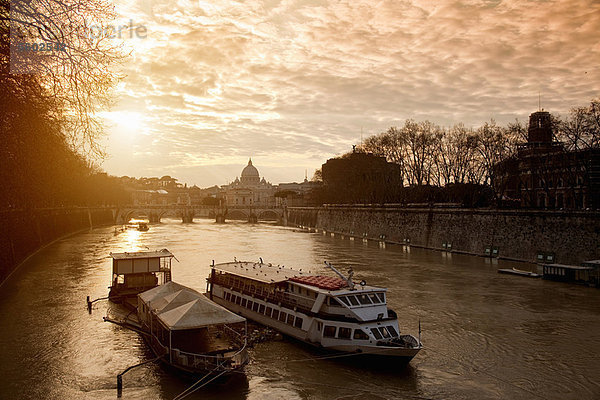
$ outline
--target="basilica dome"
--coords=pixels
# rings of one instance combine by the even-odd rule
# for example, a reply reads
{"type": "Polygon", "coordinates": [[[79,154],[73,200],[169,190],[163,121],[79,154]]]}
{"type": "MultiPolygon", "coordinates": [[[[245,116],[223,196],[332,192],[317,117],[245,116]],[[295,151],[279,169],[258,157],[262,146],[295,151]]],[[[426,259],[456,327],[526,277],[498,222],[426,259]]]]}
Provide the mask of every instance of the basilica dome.
{"type": "Polygon", "coordinates": [[[252,164],[252,162],[250,158],[248,164],[242,171],[241,176],[241,182],[244,183],[257,183],[260,181],[259,174],[258,170],[252,164]]]}

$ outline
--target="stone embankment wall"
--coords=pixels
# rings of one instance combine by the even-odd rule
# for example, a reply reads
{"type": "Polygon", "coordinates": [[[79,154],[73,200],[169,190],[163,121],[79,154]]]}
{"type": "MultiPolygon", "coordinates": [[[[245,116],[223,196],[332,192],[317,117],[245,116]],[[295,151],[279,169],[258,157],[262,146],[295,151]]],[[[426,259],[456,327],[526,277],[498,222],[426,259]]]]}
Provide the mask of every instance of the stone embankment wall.
{"type": "Polygon", "coordinates": [[[287,209],[287,225],[306,226],[358,237],[366,237],[393,243],[403,243],[410,239],[410,245],[433,249],[443,249],[443,243],[451,244],[452,251],[478,255],[486,255],[486,249],[498,249],[497,257],[523,261],[534,262],[539,253],[553,255],[556,263],[577,265],[586,260],[600,259],[600,212],[511,210],[451,209],[423,209],[388,207],[327,206],[318,208],[300,207],[287,209]]]}
{"type": "Polygon", "coordinates": [[[60,208],[54,209],[12,210],[0,211],[0,283],[6,279],[23,260],[45,245],[63,236],[96,226],[114,223],[114,211],[106,208],[95,209],[81,208],[60,208]]]}

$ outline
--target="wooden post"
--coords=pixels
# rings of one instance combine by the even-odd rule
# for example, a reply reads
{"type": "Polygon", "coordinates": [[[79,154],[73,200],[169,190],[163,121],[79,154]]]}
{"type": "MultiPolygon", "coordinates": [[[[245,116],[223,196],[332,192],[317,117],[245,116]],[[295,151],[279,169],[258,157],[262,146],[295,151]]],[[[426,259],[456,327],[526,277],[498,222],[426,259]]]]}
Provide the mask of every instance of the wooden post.
{"type": "Polygon", "coordinates": [[[122,375],[120,374],[118,375],[117,376],[117,397],[120,398],[122,397],[122,375]]]}

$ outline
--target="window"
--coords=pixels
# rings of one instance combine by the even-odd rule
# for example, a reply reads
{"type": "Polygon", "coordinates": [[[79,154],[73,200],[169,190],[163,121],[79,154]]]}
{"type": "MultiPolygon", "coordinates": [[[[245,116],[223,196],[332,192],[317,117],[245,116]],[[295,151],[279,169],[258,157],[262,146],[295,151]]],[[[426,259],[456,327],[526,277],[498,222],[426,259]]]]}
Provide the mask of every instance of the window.
{"type": "Polygon", "coordinates": [[[385,294],[383,293],[376,293],[376,294],[379,299],[381,303],[385,303],[385,294]]]}
{"type": "Polygon", "coordinates": [[[287,319],[287,324],[292,325],[293,325],[294,321],[294,315],[290,314],[288,314],[287,319]]]}
{"type": "Polygon", "coordinates": [[[235,303],[235,302],[237,298],[237,297],[236,295],[232,295],[230,301],[234,303],[235,303]]]}
{"type": "Polygon", "coordinates": [[[354,332],[354,339],[359,340],[368,340],[369,338],[367,334],[361,329],[355,329],[354,332]]]}
{"type": "Polygon", "coordinates": [[[239,305],[241,302],[241,298],[240,296],[236,296],[235,303],[239,305]]]}
{"type": "Polygon", "coordinates": [[[298,317],[296,317],[294,324],[295,327],[301,329],[302,327],[303,319],[298,317]]]}
{"type": "Polygon", "coordinates": [[[369,305],[373,303],[369,300],[369,298],[366,294],[362,294],[355,297],[359,298],[358,299],[360,303],[360,304],[365,305],[369,305]]]}
{"type": "Polygon", "coordinates": [[[248,301],[247,306],[248,309],[252,309],[254,303],[252,301],[248,301]]]}
{"type": "Polygon", "coordinates": [[[279,310],[275,310],[274,308],[272,315],[272,319],[277,320],[279,316],[279,310]]]}
{"type": "Polygon", "coordinates": [[[253,308],[252,306],[253,311],[258,312],[259,308],[259,303],[255,302],[254,301],[253,308]]]}
{"type": "Polygon", "coordinates": [[[348,300],[345,296],[341,296],[343,297],[339,297],[340,300],[348,306],[350,306],[350,302],[348,300]]]}
{"type": "Polygon", "coordinates": [[[338,338],[341,339],[350,339],[351,337],[351,328],[344,327],[340,327],[338,331],[338,338]]]}
{"type": "Polygon", "coordinates": [[[389,338],[391,336],[387,329],[384,327],[380,327],[379,329],[382,334],[384,338],[389,338]]]}
{"type": "Polygon", "coordinates": [[[377,328],[370,328],[370,329],[372,333],[375,337],[376,339],[381,340],[383,338],[381,334],[377,328]]]}
{"type": "Polygon", "coordinates": [[[330,296],[329,301],[330,306],[334,307],[338,307],[342,306],[336,298],[331,297],[330,296]]]}
{"type": "Polygon", "coordinates": [[[358,306],[359,304],[359,303],[355,296],[347,296],[347,297],[350,302],[352,306],[358,306]]]}
{"type": "Polygon", "coordinates": [[[272,313],[272,308],[270,307],[266,307],[266,310],[265,315],[269,316],[270,317],[272,313]]]}
{"type": "Polygon", "coordinates": [[[259,311],[258,312],[262,314],[266,313],[265,312],[265,305],[261,304],[259,307],[259,311]]]}
{"type": "Polygon", "coordinates": [[[243,298],[242,298],[241,302],[241,306],[244,307],[246,307],[247,303],[247,299],[243,298]]]}
{"type": "Polygon", "coordinates": [[[225,300],[228,301],[230,300],[231,296],[231,294],[227,292],[226,291],[224,298],[225,296],[225,300]]]}
{"type": "Polygon", "coordinates": [[[325,337],[335,337],[336,329],[336,327],[334,326],[327,326],[327,324],[324,328],[323,335],[325,337]]]}
{"type": "Polygon", "coordinates": [[[285,312],[280,312],[279,317],[279,321],[285,322],[287,315],[285,312]]]}
{"type": "Polygon", "coordinates": [[[380,303],[380,302],[379,298],[374,294],[372,293],[368,295],[370,296],[369,297],[374,304],[376,304],[380,303]]]}
{"type": "Polygon", "coordinates": [[[392,337],[397,337],[398,335],[398,334],[393,326],[387,326],[387,330],[388,330],[392,337]]]}

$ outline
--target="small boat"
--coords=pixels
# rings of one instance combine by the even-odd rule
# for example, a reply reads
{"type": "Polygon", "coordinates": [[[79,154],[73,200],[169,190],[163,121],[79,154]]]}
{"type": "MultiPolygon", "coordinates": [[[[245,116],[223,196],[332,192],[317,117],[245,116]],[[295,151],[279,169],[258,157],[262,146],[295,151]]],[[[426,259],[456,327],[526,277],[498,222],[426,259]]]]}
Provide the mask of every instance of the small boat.
{"type": "Polygon", "coordinates": [[[338,277],[325,276],[277,265],[266,264],[262,262],[231,262],[212,265],[207,290],[210,299],[239,315],[275,329],[284,334],[320,348],[363,356],[372,356],[379,360],[386,357],[399,364],[409,362],[422,348],[421,340],[410,334],[401,334],[396,313],[387,307],[385,288],[367,285],[364,280],[358,284],[352,281],[352,271],[347,278],[330,264],[325,263],[338,277]]]}
{"type": "Polygon", "coordinates": [[[148,226],[149,221],[146,219],[141,219],[133,218],[128,221],[126,228],[131,229],[135,229],[139,231],[148,231],[149,229],[149,224],[148,226]]]}
{"type": "Polygon", "coordinates": [[[510,274],[529,277],[536,278],[538,278],[542,276],[542,275],[529,271],[528,271],[517,269],[513,267],[512,269],[498,269],[498,273],[510,274]]]}

